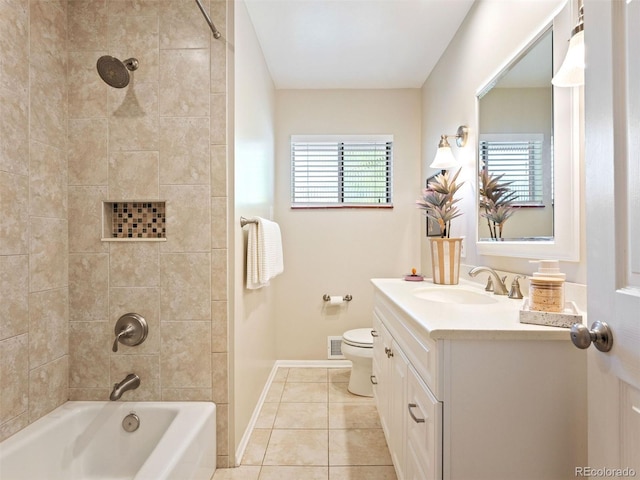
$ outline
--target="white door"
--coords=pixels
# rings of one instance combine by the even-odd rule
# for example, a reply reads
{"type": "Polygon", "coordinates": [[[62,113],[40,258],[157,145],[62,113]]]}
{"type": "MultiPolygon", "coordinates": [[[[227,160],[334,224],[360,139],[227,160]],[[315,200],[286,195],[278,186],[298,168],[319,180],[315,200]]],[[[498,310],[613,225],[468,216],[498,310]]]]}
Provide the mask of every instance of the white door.
{"type": "Polygon", "coordinates": [[[615,478],[640,477],[640,0],[586,0],[584,5],[586,54],[585,108],[586,207],[587,231],[588,305],[589,324],[600,320],[610,326],[613,338],[613,348],[605,354],[590,346],[588,356],[588,402],[589,408],[588,465],[577,466],[576,477],[594,476],[615,478]]]}

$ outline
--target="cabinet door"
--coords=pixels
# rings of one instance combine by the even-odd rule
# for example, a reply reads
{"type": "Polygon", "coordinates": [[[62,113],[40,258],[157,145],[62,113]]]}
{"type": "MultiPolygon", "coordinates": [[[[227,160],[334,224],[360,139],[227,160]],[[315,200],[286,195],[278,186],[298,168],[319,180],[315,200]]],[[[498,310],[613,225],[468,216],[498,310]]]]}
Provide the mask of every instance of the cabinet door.
{"type": "Polygon", "coordinates": [[[373,391],[383,430],[389,442],[389,422],[390,424],[389,397],[391,392],[390,377],[390,364],[388,354],[392,346],[392,337],[374,312],[373,327],[373,352],[372,375],[373,391]]]}
{"type": "Polygon", "coordinates": [[[407,376],[407,401],[404,412],[407,424],[407,443],[405,480],[442,480],[442,405],[418,376],[413,367],[409,366],[407,376]]]}
{"type": "Polygon", "coordinates": [[[389,359],[391,366],[391,376],[390,413],[389,435],[390,451],[396,471],[398,480],[405,480],[405,467],[406,445],[407,441],[406,432],[407,422],[406,415],[407,393],[407,375],[409,363],[402,351],[395,341],[393,341],[389,359]]]}

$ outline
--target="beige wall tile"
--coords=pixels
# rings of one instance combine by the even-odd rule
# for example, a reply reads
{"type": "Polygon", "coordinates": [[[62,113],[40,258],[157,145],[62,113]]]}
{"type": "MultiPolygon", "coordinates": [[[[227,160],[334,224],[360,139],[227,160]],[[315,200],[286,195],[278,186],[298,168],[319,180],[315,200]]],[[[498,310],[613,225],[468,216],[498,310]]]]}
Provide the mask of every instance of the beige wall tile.
{"type": "Polygon", "coordinates": [[[133,81],[125,89],[117,89],[108,87],[109,125],[109,148],[111,152],[127,150],[157,150],[158,146],[159,125],[158,114],[158,82],[140,83],[133,81]]]}
{"type": "Polygon", "coordinates": [[[211,194],[215,197],[227,197],[227,159],[226,157],[227,149],[226,145],[211,145],[211,194]]]}
{"type": "Polygon", "coordinates": [[[68,164],[69,185],[85,185],[89,186],[108,185],[108,158],[107,154],[108,136],[108,122],[106,118],[90,118],[86,119],[69,119],[68,164]]]}
{"type": "Polygon", "coordinates": [[[53,410],[67,401],[68,395],[68,378],[69,374],[68,361],[68,356],[63,356],[51,362],[30,371],[29,380],[29,421],[33,422],[39,418],[53,410]]]}
{"type": "Polygon", "coordinates": [[[25,254],[28,250],[29,227],[28,214],[29,188],[28,183],[28,177],[8,173],[0,171],[0,190],[2,194],[0,197],[0,210],[2,213],[2,221],[0,224],[0,255],[25,254]]]}
{"type": "Polygon", "coordinates": [[[211,388],[162,388],[162,401],[211,401],[212,399],[211,388]]]}
{"type": "Polygon", "coordinates": [[[110,0],[108,6],[108,16],[150,15],[157,15],[158,13],[160,0],[110,0]]]}
{"type": "Polygon", "coordinates": [[[193,185],[210,183],[210,163],[209,118],[205,117],[199,118],[179,118],[167,117],[160,119],[160,141],[159,145],[160,179],[160,185],[177,184],[193,185]]]}
{"type": "Polygon", "coordinates": [[[212,248],[217,249],[227,249],[227,197],[211,197],[211,236],[212,248]]]}
{"type": "Polygon", "coordinates": [[[62,288],[33,293],[29,294],[29,364],[31,369],[41,366],[58,358],[68,354],[69,335],[68,288],[62,288]]]}
{"type": "Polygon", "coordinates": [[[219,459],[222,456],[227,456],[229,452],[229,404],[216,404],[216,417],[217,427],[216,431],[217,443],[217,453],[219,459]]]}
{"type": "MultiPolygon", "coordinates": [[[[183,0],[166,0],[161,2],[159,11],[160,17],[160,49],[184,49],[207,48],[210,42],[211,32],[203,16],[198,8],[185,8],[185,4],[183,0]]],[[[208,11],[208,1],[202,1],[204,8],[208,11]]]]}
{"type": "Polygon", "coordinates": [[[113,384],[121,381],[130,373],[136,373],[140,378],[140,386],[136,389],[125,392],[120,400],[125,401],[160,401],[160,363],[158,355],[111,355],[110,366],[110,383],[113,384]]]}
{"type": "Polygon", "coordinates": [[[210,355],[210,322],[182,321],[180,322],[162,322],[161,327],[162,332],[161,359],[162,385],[167,388],[206,388],[212,386],[211,363],[203,360],[210,355]]]}
{"type": "Polygon", "coordinates": [[[107,199],[107,186],[99,186],[86,187],[81,186],[69,186],[68,191],[69,235],[69,252],[74,253],[92,253],[109,252],[109,243],[101,241],[102,233],[102,215],[103,206],[102,201],[107,199]]]}
{"type": "Polygon", "coordinates": [[[211,144],[227,144],[226,131],[227,126],[226,119],[226,101],[227,99],[225,94],[211,94],[211,144]]]}
{"type": "Polygon", "coordinates": [[[109,399],[110,394],[112,387],[108,388],[69,388],[69,401],[105,401],[109,399]]]}
{"type": "Polygon", "coordinates": [[[0,2],[0,18],[12,20],[3,22],[0,34],[0,49],[3,53],[3,60],[0,64],[0,89],[7,88],[14,92],[26,94],[28,86],[28,62],[24,61],[29,56],[29,0],[19,0],[10,2],[0,2]]]}
{"type": "MultiPolygon", "coordinates": [[[[137,59],[139,63],[138,69],[130,73],[131,81],[130,86],[136,86],[145,83],[158,81],[158,17],[156,12],[149,15],[143,14],[135,14],[124,16],[108,16],[108,50],[111,55],[123,61],[128,58],[133,57],[137,59]]],[[[127,86],[124,90],[131,88],[127,86]]]]}
{"type": "Polygon", "coordinates": [[[149,200],[158,198],[158,153],[153,151],[142,151],[138,152],[116,152],[111,155],[109,161],[109,199],[114,200],[149,200]]]}
{"type": "MultiPolygon", "coordinates": [[[[111,347],[114,337],[113,325],[108,322],[71,322],[69,327],[70,337],[69,341],[70,361],[69,386],[76,391],[76,399],[96,399],[94,398],[83,398],[79,396],[79,390],[97,389],[101,392],[112,387],[110,380],[110,357],[111,347]]],[[[108,396],[99,399],[105,400],[108,396]]]]}
{"type": "Polygon", "coordinates": [[[66,254],[68,250],[68,229],[66,220],[46,218],[32,217],[30,223],[30,292],[63,287],[68,285],[68,258],[66,254]]]}
{"type": "Polygon", "coordinates": [[[89,52],[74,52],[73,55],[69,55],[68,78],[68,106],[69,118],[82,118],[107,117],[107,98],[109,86],[101,80],[96,70],[96,63],[99,57],[106,54],[106,51],[91,51],[89,52]]]}
{"type": "Polygon", "coordinates": [[[68,39],[70,51],[93,50],[107,50],[107,4],[106,0],[69,0],[68,5],[68,39]]]}
{"type": "Polygon", "coordinates": [[[28,332],[28,255],[16,255],[14,256],[0,256],[0,340],[2,340],[28,332]]]}
{"type": "Polygon", "coordinates": [[[211,272],[212,300],[227,300],[227,249],[214,249],[211,253],[211,272]]]}
{"type": "MultiPolygon", "coordinates": [[[[64,55],[66,51],[67,25],[67,2],[60,0],[32,0],[30,3],[30,54],[45,52],[64,55]]],[[[61,57],[59,59],[62,63],[65,59],[61,57]]]]}
{"type": "Polygon", "coordinates": [[[119,344],[118,349],[118,355],[134,354],[136,355],[151,354],[160,354],[160,324],[159,315],[160,307],[159,288],[130,287],[110,288],[109,302],[110,308],[109,323],[113,332],[118,319],[123,315],[130,313],[136,313],[142,316],[148,324],[148,334],[144,342],[136,346],[130,346],[119,344]]]}
{"type": "MultiPolygon", "coordinates": [[[[226,93],[227,89],[226,82],[226,68],[228,43],[220,39],[219,41],[213,40],[211,43],[211,74],[211,84],[210,89],[211,93],[226,93]]],[[[218,20],[216,17],[216,23],[218,20]]],[[[217,23],[216,26],[218,28],[217,23]]]]}
{"type": "Polygon", "coordinates": [[[35,216],[42,216],[62,218],[66,218],[67,214],[67,163],[66,150],[61,149],[37,142],[31,142],[30,149],[30,215],[35,216]]]}
{"type": "Polygon", "coordinates": [[[210,73],[208,49],[183,49],[181,50],[160,50],[160,65],[159,84],[160,92],[159,113],[163,116],[209,116],[209,77],[210,73]]]}
{"type": "MultiPolygon", "coordinates": [[[[0,119],[0,170],[6,172],[22,175],[27,175],[29,170],[28,114],[28,101],[25,93],[16,93],[4,87],[0,87],[0,102],[2,106],[2,115],[0,119]]],[[[0,43],[2,38],[0,34],[0,43]]]]}
{"type": "Polygon", "coordinates": [[[31,55],[30,78],[30,140],[45,143],[66,150],[67,89],[67,74],[66,63],[61,61],[49,53],[37,53],[31,55]]]}
{"type": "Polygon", "coordinates": [[[69,289],[69,321],[88,322],[103,322],[108,320],[108,294],[109,258],[108,254],[70,254],[69,259],[70,280],[69,289]]]}
{"type": "Polygon", "coordinates": [[[166,211],[167,241],[161,244],[160,251],[164,253],[169,252],[207,252],[211,249],[210,226],[211,219],[210,200],[210,190],[208,185],[200,186],[160,186],[160,197],[167,200],[166,211]]]}
{"type": "Polygon", "coordinates": [[[16,433],[28,425],[28,412],[24,411],[26,412],[16,417],[14,417],[10,420],[0,425],[0,442],[6,439],[10,436],[16,433]]]}
{"type": "Polygon", "coordinates": [[[29,363],[29,359],[28,334],[21,335],[0,341],[0,389],[3,393],[0,396],[0,424],[8,421],[13,418],[26,412],[28,407],[29,363]]]}
{"type": "Polygon", "coordinates": [[[228,377],[229,367],[227,353],[211,353],[212,377],[212,388],[213,396],[212,400],[217,403],[229,403],[228,384],[228,377]]]}
{"type": "Polygon", "coordinates": [[[212,314],[212,345],[211,343],[212,352],[228,352],[227,303],[226,301],[213,301],[211,306],[212,314]]]}
{"type": "Polygon", "coordinates": [[[159,246],[157,242],[123,242],[121,243],[111,243],[110,248],[110,260],[109,275],[111,287],[156,287],[160,285],[160,267],[159,246]]]}
{"type": "Polygon", "coordinates": [[[161,321],[190,320],[210,320],[211,316],[210,272],[211,268],[210,254],[199,253],[181,254],[160,254],[161,286],[161,321]]]}

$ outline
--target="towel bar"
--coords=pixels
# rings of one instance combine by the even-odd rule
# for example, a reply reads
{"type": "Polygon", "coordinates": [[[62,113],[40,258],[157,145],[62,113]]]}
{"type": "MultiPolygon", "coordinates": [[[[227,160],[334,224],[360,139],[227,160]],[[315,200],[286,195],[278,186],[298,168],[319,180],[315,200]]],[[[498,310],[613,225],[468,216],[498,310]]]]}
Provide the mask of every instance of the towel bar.
{"type": "Polygon", "coordinates": [[[253,219],[248,219],[244,217],[241,216],[240,219],[240,224],[242,228],[248,224],[257,224],[258,222],[257,220],[253,219]]]}
{"type": "MultiPolygon", "coordinates": [[[[349,294],[348,294],[343,297],[344,302],[345,301],[351,301],[353,297],[349,294]]],[[[330,295],[326,294],[324,294],[323,297],[322,297],[324,301],[330,301],[330,295]]]]}

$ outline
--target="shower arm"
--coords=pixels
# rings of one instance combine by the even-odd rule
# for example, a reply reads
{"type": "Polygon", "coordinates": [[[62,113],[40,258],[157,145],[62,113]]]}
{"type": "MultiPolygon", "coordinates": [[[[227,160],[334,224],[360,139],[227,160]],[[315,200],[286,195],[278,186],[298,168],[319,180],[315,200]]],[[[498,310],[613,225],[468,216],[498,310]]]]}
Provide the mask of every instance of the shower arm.
{"type": "Polygon", "coordinates": [[[219,39],[221,36],[221,34],[217,29],[211,20],[200,1],[201,0],[195,0],[206,21],[207,21],[215,39],[219,39]]]}

